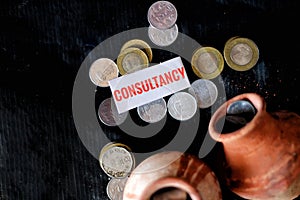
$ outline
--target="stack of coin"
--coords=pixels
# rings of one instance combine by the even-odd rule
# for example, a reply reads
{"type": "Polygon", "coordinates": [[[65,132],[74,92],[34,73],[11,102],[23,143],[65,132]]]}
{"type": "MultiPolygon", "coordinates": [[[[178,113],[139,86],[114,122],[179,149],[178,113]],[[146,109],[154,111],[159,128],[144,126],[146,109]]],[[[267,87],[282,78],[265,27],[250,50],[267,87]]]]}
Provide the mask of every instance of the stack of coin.
{"type": "Polygon", "coordinates": [[[135,160],[130,148],[127,145],[120,143],[111,142],[111,143],[106,144],[101,150],[99,157],[100,166],[102,169],[109,177],[114,178],[124,178],[128,177],[132,170],[134,169],[135,165],[135,160]]]}
{"type": "Polygon", "coordinates": [[[152,60],[153,55],[151,47],[144,41],[139,39],[132,39],[125,43],[122,47],[120,51],[119,55],[117,59],[117,66],[121,75],[129,74],[142,69],[146,68],[152,60]]]}
{"type": "Polygon", "coordinates": [[[199,78],[210,79],[212,79],[216,77],[223,71],[224,65],[224,60],[222,55],[216,48],[210,47],[199,47],[194,53],[192,57],[191,63],[193,71],[199,78]]]}
{"type": "Polygon", "coordinates": [[[151,48],[148,43],[140,39],[132,39],[128,41],[121,47],[120,53],[121,52],[128,48],[133,47],[141,49],[148,57],[149,62],[151,62],[153,57],[152,49],[151,48]]]}
{"type": "Polygon", "coordinates": [[[259,56],[259,51],[257,45],[251,40],[247,38],[241,37],[232,37],[225,43],[224,52],[224,56],[225,60],[229,67],[237,71],[245,71],[250,69],[255,66],[258,60],[259,56]]]}
{"type": "Polygon", "coordinates": [[[154,3],[153,3],[148,10],[148,12],[147,16],[149,24],[150,24],[148,30],[148,35],[151,41],[158,46],[168,46],[172,44],[176,39],[178,35],[178,28],[176,24],[177,16],[177,11],[174,5],[168,1],[158,1],[154,3]]]}
{"type": "Polygon", "coordinates": [[[89,76],[92,82],[96,85],[100,87],[107,87],[109,86],[108,81],[110,80],[118,77],[118,72],[119,74],[118,68],[115,62],[112,60],[108,58],[101,58],[96,60],[95,60],[90,67],[89,72],[89,76]]]}

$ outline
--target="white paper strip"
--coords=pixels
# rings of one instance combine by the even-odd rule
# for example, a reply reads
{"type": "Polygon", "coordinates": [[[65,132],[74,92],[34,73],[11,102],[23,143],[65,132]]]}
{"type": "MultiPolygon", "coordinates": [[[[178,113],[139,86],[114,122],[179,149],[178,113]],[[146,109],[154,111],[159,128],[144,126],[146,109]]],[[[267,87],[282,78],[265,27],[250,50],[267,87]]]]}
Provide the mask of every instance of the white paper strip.
{"type": "Polygon", "coordinates": [[[181,59],[180,56],[156,65],[113,79],[109,81],[109,83],[113,98],[116,104],[117,109],[120,114],[131,109],[158,99],[167,96],[176,92],[190,87],[190,83],[181,59]]]}

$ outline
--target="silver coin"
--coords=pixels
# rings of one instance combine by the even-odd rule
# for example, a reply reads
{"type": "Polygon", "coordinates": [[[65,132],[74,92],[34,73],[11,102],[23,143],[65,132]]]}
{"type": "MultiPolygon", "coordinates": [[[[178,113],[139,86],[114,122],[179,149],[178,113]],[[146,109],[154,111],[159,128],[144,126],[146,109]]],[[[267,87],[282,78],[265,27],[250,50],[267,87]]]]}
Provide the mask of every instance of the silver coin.
{"type": "Polygon", "coordinates": [[[171,3],[167,1],[158,1],[154,3],[153,3],[148,10],[148,14],[147,17],[149,22],[152,26],[162,30],[163,29],[167,29],[173,26],[175,23],[177,19],[177,11],[174,5],[171,3]]]}
{"type": "Polygon", "coordinates": [[[177,38],[178,34],[178,28],[176,24],[175,25],[168,29],[162,30],[156,28],[150,25],[148,28],[148,36],[152,42],[158,46],[168,46],[172,44],[177,38]]]}
{"type": "Polygon", "coordinates": [[[123,198],[123,196],[124,188],[128,179],[128,177],[124,177],[126,178],[120,178],[122,179],[116,178],[112,178],[108,183],[106,189],[107,194],[110,200],[122,200],[123,198]]]}
{"type": "Polygon", "coordinates": [[[174,93],[169,99],[167,105],[168,111],[171,116],[175,119],[182,121],[188,120],[189,119],[193,117],[197,110],[197,103],[195,97],[194,97],[190,94],[186,92],[176,92],[178,93],[174,93]]]}
{"type": "Polygon", "coordinates": [[[104,147],[100,154],[99,159],[100,165],[103,171],[109,176],[113,178],[124,178],[129,175],[129,174],[133,169],[135,165],[135,161],[132,153],[124,146],[119,145],[119,147],[117,144],[113,144],[108,147],[104,147]]]}
{"type": "Polygon", "coordinates": [[[213,105],[217,99],[218,93],[217,87],[216,86],[212,81],[205,79],[198,79],[192,83],[190,88],[187,91],[195,97],[199,108],[207,108],[213,105]]]}
{"type": "Polygon", "coordinates": [[[167,109],[166,103],[164,99],[162,98],[157,100],[156,100],[146,104],[138,107],[137,110],[139,117],[146,122],[150,123],[154,123],[159,121],[166,115],[167,109]]]}
{"type": "Polygon", "coordinates": [[[89,70],[89,76],[92,82],[96,85],[100,87],[107,87],[109,86],[108,81],[110,80],[118,77],[118,72],[119,74],[118,68],[115,62],[112,60],[108,58],[101,58],[96,60],[92,63],[92,64],[89,70]]]}
{"type": "Polygon", "coordinates": [[[116,107],[114,100],[110,97],[102,101],[99,107],[98,111],[98,115],[102,123],[103,123],[108,126],[117,126],[122,124],[126,119],[128,115],[128,111],[124,112],[119,114],[116,107]]]}

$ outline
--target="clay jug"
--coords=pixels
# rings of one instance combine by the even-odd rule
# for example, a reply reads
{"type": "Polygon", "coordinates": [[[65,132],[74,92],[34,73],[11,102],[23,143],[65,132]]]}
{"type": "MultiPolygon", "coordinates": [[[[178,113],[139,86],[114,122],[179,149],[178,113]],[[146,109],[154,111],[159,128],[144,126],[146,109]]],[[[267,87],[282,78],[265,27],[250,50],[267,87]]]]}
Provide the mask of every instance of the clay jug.
{"type": "Polygon", "coordinates": [[[270,113],[266,111],[266,104],[264,100],[260,95],[253,93],[246,93],[234,97],[226,102],[216,110],[209,123],[209,132],[212,138],[217,141],[222,143],[225,166],[222,168],[225,182],[231,190],[238,195],[246,199],[271,199],[290,200],[296,198],[300,193],[300,117],[295,113],[287,111],[280,111],[270,113]],[[225,117],[228,111],[228,107],[233,103],[242,100],[250,101],[256,110],[256,115],[243,126],[238,129],[227,132],[223,130],[227,122],[223,123],[224,127],[220,123],[225,117]]]}
{"type": "Polygon", "coordinates": [[[198,157],[188,154],[175,151],[168,151],[165,152],[154,154],[143,161],[133,170],[128,179],[124,189],[123,198],[125,200],[139,200],[170,199],[169,196],[173,196],[173,199],[212,200],[218,200],[222,199],[222,195],[219,183],[213,171],[202,161],[198,157]],[[165,191],[165,193],[161,192],[159,195],[159,191],[165,191]],[[174,198],[174,194],[177,194],[176,198],[174,198]],[[171,187],[173,190],[168,191],[171,187]],[[182,195],[182,193],[186,193],[186,195],[182,195]]]}

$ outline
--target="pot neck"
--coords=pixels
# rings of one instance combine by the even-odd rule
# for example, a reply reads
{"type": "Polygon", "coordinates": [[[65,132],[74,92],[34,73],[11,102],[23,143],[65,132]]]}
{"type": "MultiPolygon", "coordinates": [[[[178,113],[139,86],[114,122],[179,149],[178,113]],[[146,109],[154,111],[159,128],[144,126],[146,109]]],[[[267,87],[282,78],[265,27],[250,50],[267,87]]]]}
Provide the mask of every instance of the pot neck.
{"type": "Polygon", "coordinates": [[[263,141],[270,137],[263,136],[276,126],[276,123],[269,113],[266,112],[266,104],[263,98],[258,95],[254,93],[247,93],[245,94],[239,95],[229,100],[222,105],[214,114],[211,119],[209,126],[209,131],[212,138],[217,141],[227,144],[226,147],[227,149],[235,151],[238,149],[241,153],[245,153],[244,151],[250,151],[255,148],[263,141]],[[245,99],[250,101],[257,111],[255,115],[250,122],[249,122],[242,127],[235,131],[227,133],[222,133],[224,123],[227,109],[230,104],[239,100],[243,100],[245,99]],[[240,149],[242,145],[244,148],[240,149]]]}

